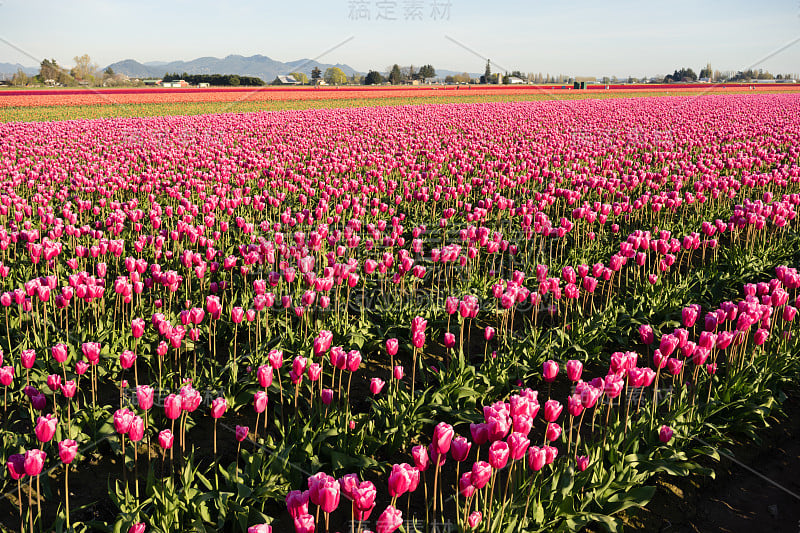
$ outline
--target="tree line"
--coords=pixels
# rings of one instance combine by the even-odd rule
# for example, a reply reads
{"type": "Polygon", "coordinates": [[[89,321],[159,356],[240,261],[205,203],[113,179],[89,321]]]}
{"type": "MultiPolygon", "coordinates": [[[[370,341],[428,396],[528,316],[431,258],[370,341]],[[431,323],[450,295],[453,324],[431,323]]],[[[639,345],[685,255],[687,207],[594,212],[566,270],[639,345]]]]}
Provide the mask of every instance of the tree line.
{"type": "MultiPolygon", "coordinates": [[[[13,85],[24,86],[33,83],[69,86],[88,85],[141,85],[123,74],[115,73],[110,67],[101,71],[88,54],[74,57],[75,66],[69,69],[59,65],[55,59],[45,59],[41,62],[39,74],[30,76],[20,69],[11,80],[13,85]]],[[[412,65],[405,67],[395,64],[383,71],[371,70],[364,76],[354,73],[348,77],[339,67],[326,68],[324,74],[317,65],[312,69],[310,79],[305,73],[295,72],[289,74],[302,84],[318,84],[322,81],[329,85],[377,85],[387,83],[395,85],[418,81],[423,83],[436,77],[436,70],[430,63],[417,68],[412,65]]],[[[701,79],[713,82],[747,82],[751,80],[786,80],[797,79],[797,74],[774,74],[764,70],[724,71],[712,70],[710,63],[700,69],[699,75],[690,67],[682,67],[663,77],[656,77],[655,81],[666,83],[678,83],[695,82],[701,79]]],[[[491,73],[491,62],[487,60],[484,74],[475,80],[467,73],[446,76],[444,82],[451,83],[509,84],[515,77],[530,83],[550,83],[563,84],[572,83],[576,78],[561,74],[555,76],[521,72],[491,73]]],[[[205,83],[215,86],[263,86],[268,83],[257,77],[232,74],[192,74],[166,73],[163,78],[165,82],[183,79],[193,85],[205,83]]],[[[590,78],[605,83],[638,83],[651,81],[655,79],[629,77],[620,79],[613,77],[590,78]]],[[[276,78],[271,84],[280,84],[280,80],[276,78]]]]}
{"type": "Polygon", "coordinates": [[[666,75],[663,80],[664,83],[671,83],[692,82],[702,79],[714,82],[747,82],[753,80],[772,80],[795,79],[797,74],[779,74],[775,75],[763,69],[749,69],[742,71],[734,71],[721,72],[718,70],[712,70],[710,63],[707,63],[706,66],[700,69],[699,75],[695,73],[693,69],[689,67],[684,67],[676,70],[671,74],[666,75]]]}
{"type": "Polygon", "coordinates": [[[192,85],[197,85],[201,83],[207,83],[214,86],[229,86],[233,87],[242,86],[263,86],[267,84],[261,78],[249,76],[242,76],[234,74],[189,74],[185,72],[181,74],[175,73],[166,73],[162,78],[164,82],[183,80],[192,85]]]}

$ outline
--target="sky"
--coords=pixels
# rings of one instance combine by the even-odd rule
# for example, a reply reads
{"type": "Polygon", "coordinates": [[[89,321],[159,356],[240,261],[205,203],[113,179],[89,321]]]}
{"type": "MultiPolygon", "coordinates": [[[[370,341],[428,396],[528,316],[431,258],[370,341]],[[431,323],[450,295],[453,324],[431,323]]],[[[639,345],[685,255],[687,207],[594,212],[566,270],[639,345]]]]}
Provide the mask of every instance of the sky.
{"type": "Polygon", "coordinates": [[[487,57],[492,60],[494,72],[514,70],[583,76],[641,77],[667,73],[684,66],[698,70],[710,62],[713,69],[738,71],[751,67],[778,73],[800,72],[800,0],[674,0],[658,2],[625,0],[495,1],[461,0],[159,0],[120,1],[116,0],[0,0],[0,62],[36,66],[42,58],[54,58],[63,66],[73,66],[73,57],[88,53],[100,67],[128,58],[142,62],[188,60],[203,56],[264,55],[283,62],[312,57],[324,63],[345,63],[360,71],[385,70],[388,65],[428,64],[447,70],[483,72],[487,57]]]}

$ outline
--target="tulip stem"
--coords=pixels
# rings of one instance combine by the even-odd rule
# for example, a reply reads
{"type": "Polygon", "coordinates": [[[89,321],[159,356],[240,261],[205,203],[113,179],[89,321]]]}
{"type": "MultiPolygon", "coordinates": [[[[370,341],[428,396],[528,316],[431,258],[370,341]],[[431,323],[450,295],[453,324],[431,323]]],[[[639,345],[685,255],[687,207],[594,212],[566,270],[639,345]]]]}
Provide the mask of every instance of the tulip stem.
{"type": "Polygon", "coordinates": [[[491,518],[492,506],[493,492],[496,474],[496,471],[493,470],[491,479],[490,484],[489,494],[485,502],[485,508],[484,510],[487,517],[487,531],[491,531],[491,518]]]}
{"type": "MultiPolygon", "coordinates": [[[[584,415],[586,411],[586,409],[584,409],[581,413],[577,430],[576,431],[576,436],[575,438],[576,442],[575,451],[575,455],[577,455],[580,439],[580,432],[584,415]]],[[[568,457],[569,455],[569,447],[567,451],[568,457]]]]}
{"type": "Polygon", "coordinates": [[[29,477],[29,483],[28,506],[28,512],[29,524],[30,532],[33,533],[34,529],[33,524],[33,513],[32,504],[33,482],[33,477],[29,477]]]}
{"type": "Polygon", "coordinates": [[[412,371],[411,395],[411,400],[413,404],[414,399],[415,385],[415,380],[417,356],[417,348],[415,347],[413,352],[412,371]]]}
{"type": "Polygon", "coordinates": [[[438,482],[438,478],[440,467],[440,461],[437,453],[436,461],[436,465],[434,477],[433,503],[433,517],[435,522],[437,519],[437,496],[438,482]]]}
{"type": "MultiPolygon", "coordinates": [[[[505,508],[505,504],[507,499],[508,491],[509,484],[511,479],[515,463],[512,459],[511,465],[509,469],[507,480],[504,491],[503,500],[499,518],[497,522],[502,529],[502,522],[504,514],[505,508]]],[[[512,494],[512,501],[513,499],[513,492],[512,494]]]]}
{"type": "Polygon", "coordinates": [[[17,479],[18,497],[18,505],[20,520],[20,531],[22,531],[24,524],[23,509],[23,505],[21,493],[21,483],[20,479],[17,479]]]}
{"type": "Polygon", "coordinates": [[[69,485],[68,481],[69,465],[67,463],[65,473],[65,493],[66,515],[66,522],[68,532],[71,528],[70,522],[69,501],[69,485]]]}
{"type": "Polygon", "coordinates": [[[137,443],[132,441],[132,445],[134,448],[134,472],[135,492],[138,503],[139,497],[138,474],[138,448],[137,443]]]}
{"type": "Polygon", "coordinates": [[[456,475],[456,490],[455,494],[456,502],[456,518],[459,513],[459,503],[460,488],[459,484],[460,478],[460,461],[456,463],[457,468],[456,475]]]}
{"type": "Polygon", "coordinates": [[[426,521],[426,525],[428,524],[429,520],[429,499],[428,494],[427,483],[425,473],[425,471],[422,472],[423,478],[423,482],[425,501],[426,521]]]}
{"type": "Polygon", "coordinates": [[[605,447],[607,437],[608,433],[608,423],[609,421],[611,408],[613,407],[613,398],[609,398],[609,403],[606,416],[604,432],[603,447],[605,447]]]}
{"type": "Polygon", "coordinates": [[[653,401],[650,425],[652,431],[655,418],[657,403],[657,397],[659,378],[660,376],[661,364],[659,363],[657,368],[653,391],[653,401]]]}
{"type": "Polygon", "coordinates": [[[41,517],[41,498],[40,479],[40,475],[36,475],[37,490],[37,523],[38,521],[40,531],[42,530],[41,517]]]}
{"type": "Polygon", "coordinates": [[[237,446],[236,462],[235,479],[238,484],[239,477],[238,466],[238,462],[241,446],[241,442],[240,440],[237,446]]]}

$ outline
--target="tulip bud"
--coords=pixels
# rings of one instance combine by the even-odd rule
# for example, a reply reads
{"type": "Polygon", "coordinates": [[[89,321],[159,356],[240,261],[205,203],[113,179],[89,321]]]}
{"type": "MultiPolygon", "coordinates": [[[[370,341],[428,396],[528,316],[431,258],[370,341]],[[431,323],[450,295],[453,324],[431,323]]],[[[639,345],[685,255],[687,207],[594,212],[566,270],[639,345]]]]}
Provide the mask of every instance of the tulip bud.
{"type": "Polygon", "coordinates": [[[168,429],[160,431],[158,440],[161,447],[164,450],[172,448],[174,438],[172,432],[168,429]]]}
{"type": "Polygon", "coordinates": [[[546,382],[551,383],[555,380],[559,372],[559,367],[557,363],[552,360],[547,360],[543,365],[543,377],[546,382]]]}
{"type": "Polygon", "coordinates": [[[477,528],[480,523],[481,523],[482,519],[482,513],[479,511],[473,511],[467,519],[468,526],[473,529],[477,528]]]}
{"type": "Polygon", "coordinates": [[[218,397],[212,401],[211,410],[211,414],[212,418],[217,419],[221,418],[227,410],[227,400],[223,397],[218,397]]]}
{"type": "Polygon", "coordinates": [[[376,395],[380,393],[386,382],[376,377],[371,379],[370,386],[370,390],[373,395],[376,395]]]}

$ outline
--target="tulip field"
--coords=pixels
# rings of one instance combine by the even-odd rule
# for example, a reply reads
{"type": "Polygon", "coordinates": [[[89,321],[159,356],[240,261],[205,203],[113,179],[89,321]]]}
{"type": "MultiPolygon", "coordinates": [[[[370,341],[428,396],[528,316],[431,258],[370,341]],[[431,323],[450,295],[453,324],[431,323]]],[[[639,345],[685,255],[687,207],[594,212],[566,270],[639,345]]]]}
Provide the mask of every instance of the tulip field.
{"type": "Polygon", "coordinates": [[[794,391],[800,372],[798,344],[800,159],[800,94],[787,92],[348,108],[0,124],[0,391],[2,395],[0,531],[216,532],[534,532],[621,531],[624,513],[649,504],[659,477],[713,476],[719,452],[734,439],[754,440],[794,391]]]}
{"type": "Polygon", "coordinates": [[[63,89],[0,90],[0,122],[40,121],[127,117],[232,113],[304,109],[388,106],[430,104],[584,99],[679,95],[769,93],[791,93],[799,90],[788,84],[719,84],[709,85],[685,84],[642,84],[634,85],[589,86],[586,91],[575,91],[569,86],[515,86],[495,85],[411,87],[361,86],[339,87],[290,87],[183,89],[63,89]]]}

